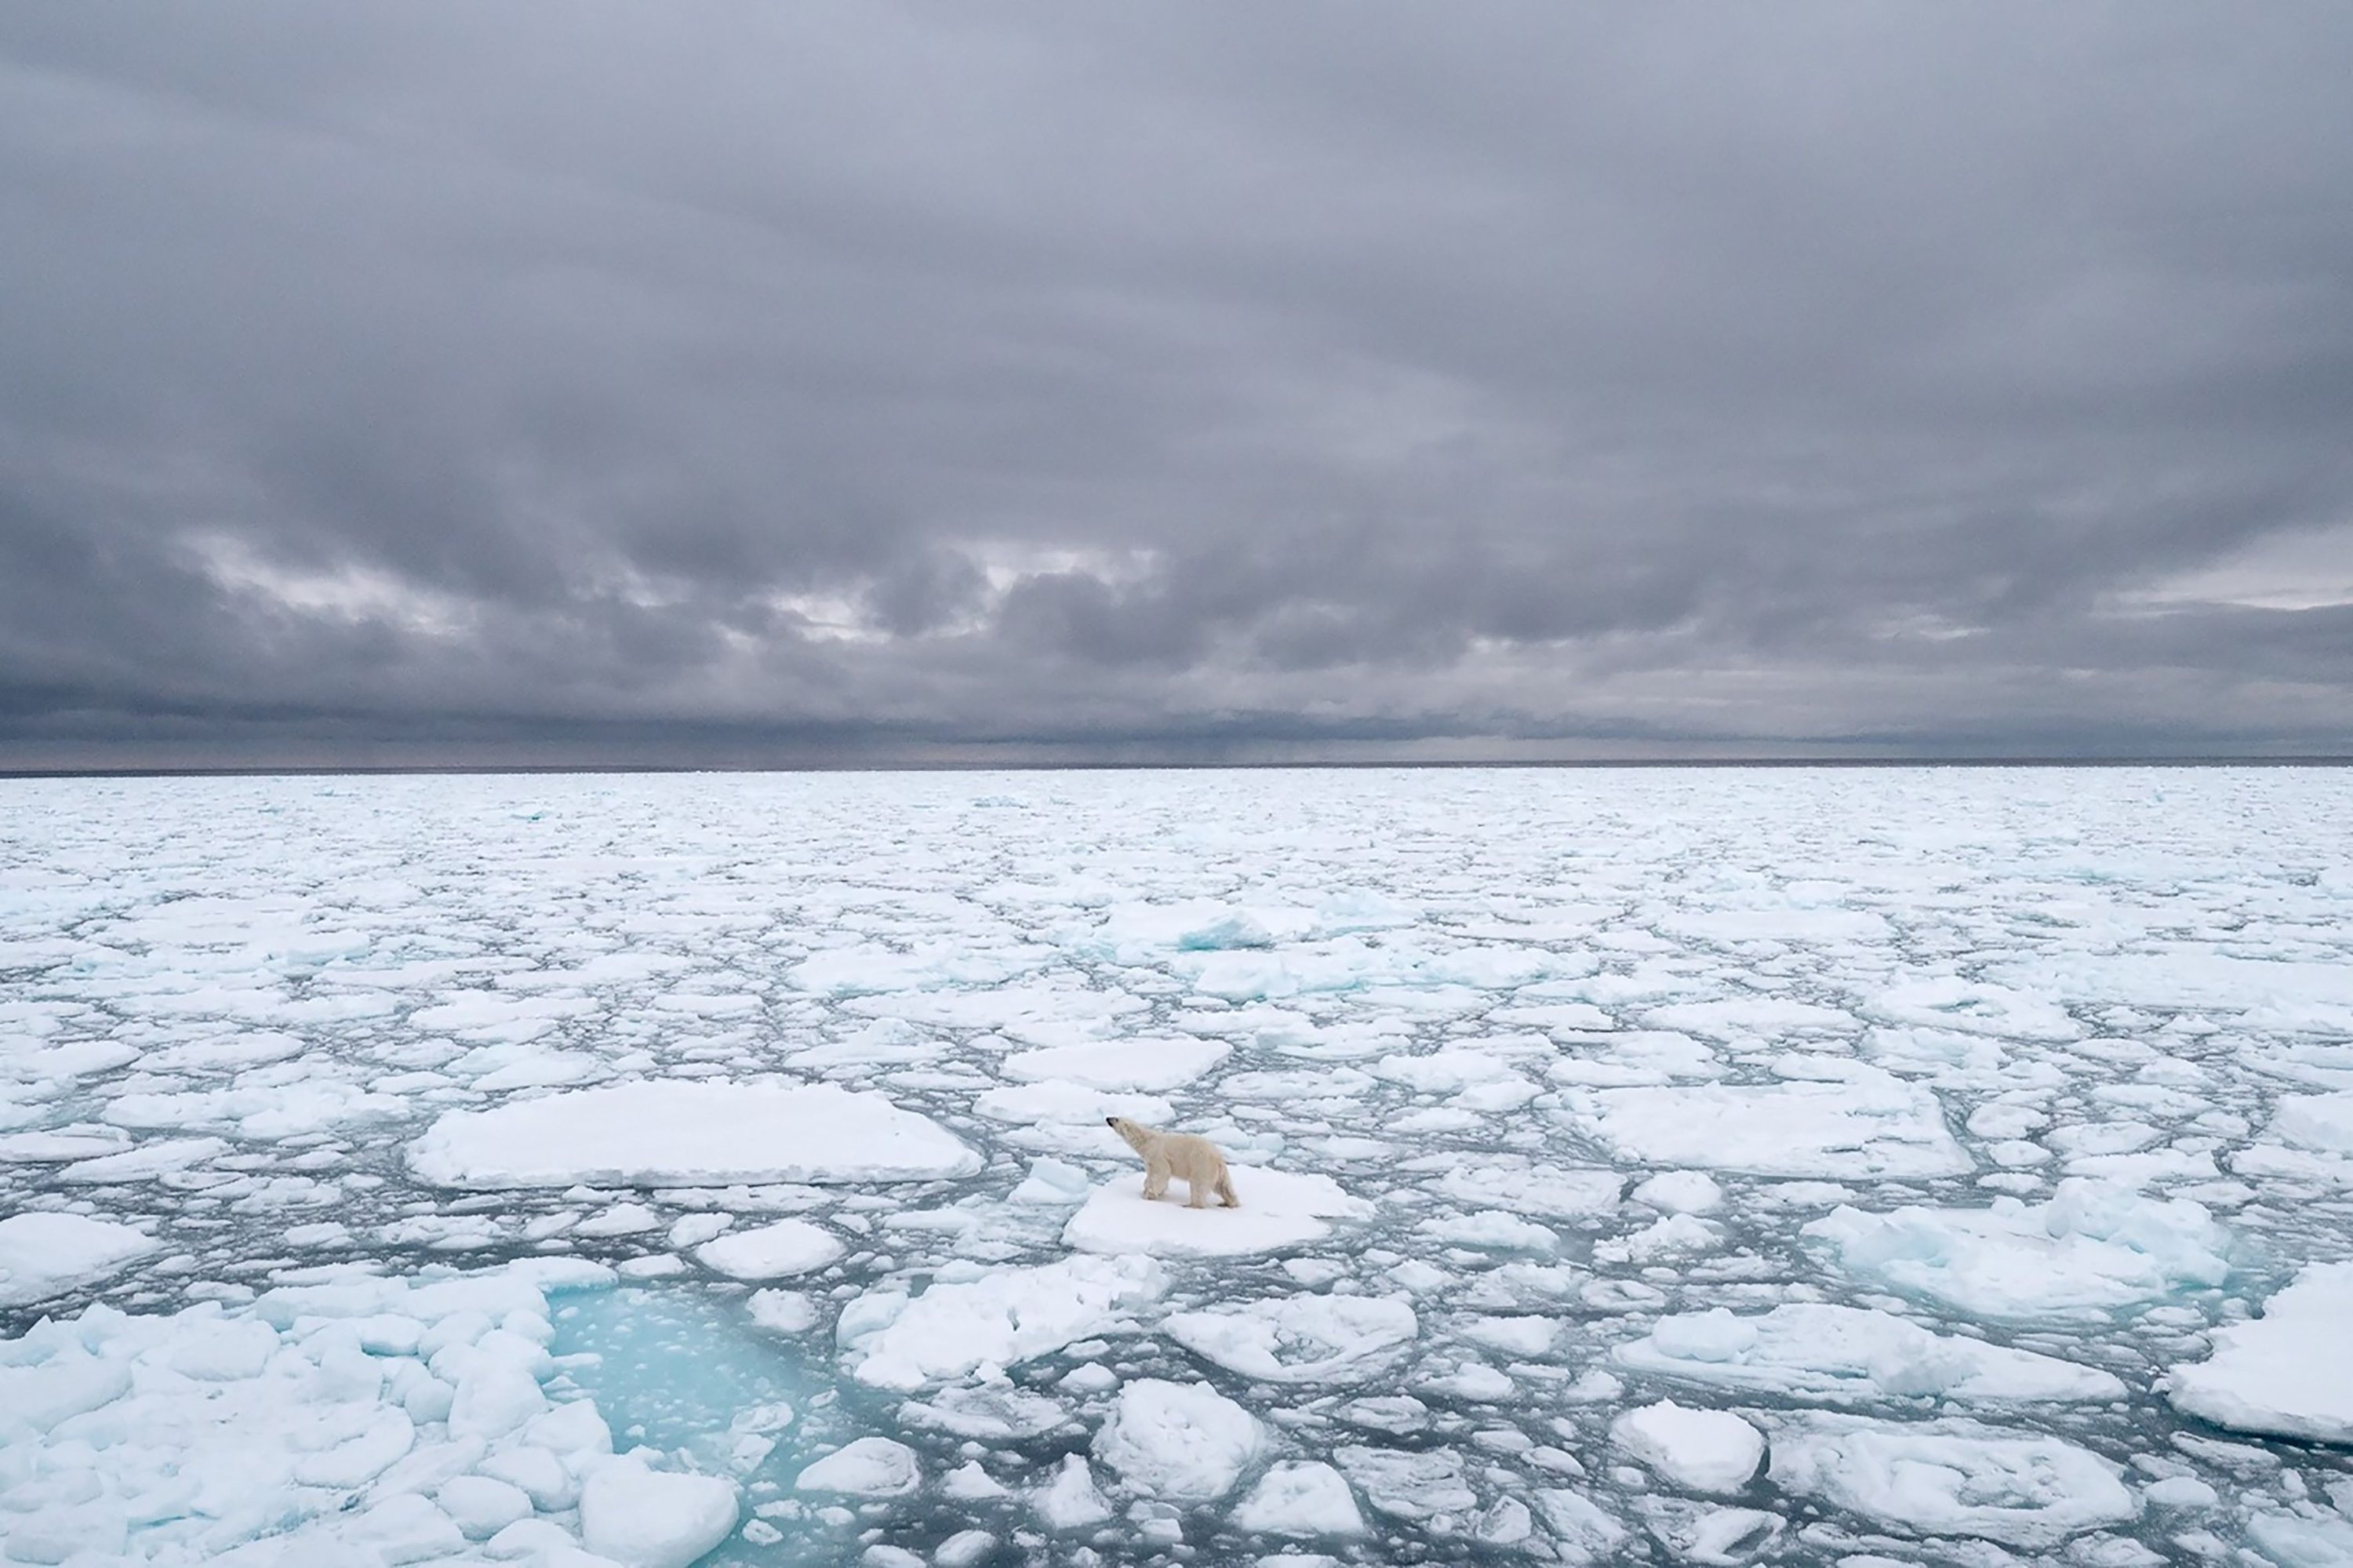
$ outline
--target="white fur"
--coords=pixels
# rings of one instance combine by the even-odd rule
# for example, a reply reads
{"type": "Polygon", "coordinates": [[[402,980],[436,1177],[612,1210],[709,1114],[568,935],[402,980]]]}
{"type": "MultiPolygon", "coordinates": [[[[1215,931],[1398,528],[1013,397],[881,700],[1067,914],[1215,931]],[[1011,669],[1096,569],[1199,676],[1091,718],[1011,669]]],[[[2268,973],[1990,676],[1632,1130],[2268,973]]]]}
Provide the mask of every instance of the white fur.
{"type": "Polygon", "coordinates": [[[1226,1208],[1240,1206],[1222,1153],[1208,1139],[1196,1135],[1165,1132],[1120,1117],[1106,1118],[1106,1123],[1143,1157],[1146,1169],[1144,1196],[1149,1202],[1163,1197],[1173,1176],[1187,1181],[1189,1208],[1206,1208],[1208,1197],[1213,1191],[1226,1208]]]}

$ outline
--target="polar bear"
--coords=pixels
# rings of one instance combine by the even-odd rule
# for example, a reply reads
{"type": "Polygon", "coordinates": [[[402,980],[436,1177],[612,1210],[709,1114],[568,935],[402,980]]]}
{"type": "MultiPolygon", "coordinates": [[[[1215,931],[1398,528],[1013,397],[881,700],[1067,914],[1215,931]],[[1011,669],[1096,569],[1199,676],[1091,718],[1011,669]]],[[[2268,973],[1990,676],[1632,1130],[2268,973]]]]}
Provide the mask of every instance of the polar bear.
{"type": "Polygon", "coordinates": [[[1143,1196],[1149,1202],[1163,1196],[1173,1175],[1187,1181],[1189,1208],[1207,1208],[1206,1198],[1213,1189],[1225,1207],[1240,1206],[1220,1150],[1208,1139],[1196,1135],[1165,1132],[1114,1115],[1106,1118],[1106,1124],[1144,1158],[1147,1169],[1143,1196]]]}

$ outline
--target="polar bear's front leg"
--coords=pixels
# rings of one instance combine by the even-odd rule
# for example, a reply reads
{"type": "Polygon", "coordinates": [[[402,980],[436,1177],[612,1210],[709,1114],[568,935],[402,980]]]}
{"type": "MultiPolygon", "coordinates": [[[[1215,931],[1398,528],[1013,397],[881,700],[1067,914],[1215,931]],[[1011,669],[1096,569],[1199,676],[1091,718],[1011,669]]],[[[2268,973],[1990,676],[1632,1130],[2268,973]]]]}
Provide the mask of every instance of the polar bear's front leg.
{"type": "Polygon", "coordinates": [[[1146,1201],[1156,1201],[1166,1193],[1172,1173],[1172,1168],[1166,1156],[1155,1153],[1146,1157],[1146,1174],[1143,1194],[1146,1201]]]}

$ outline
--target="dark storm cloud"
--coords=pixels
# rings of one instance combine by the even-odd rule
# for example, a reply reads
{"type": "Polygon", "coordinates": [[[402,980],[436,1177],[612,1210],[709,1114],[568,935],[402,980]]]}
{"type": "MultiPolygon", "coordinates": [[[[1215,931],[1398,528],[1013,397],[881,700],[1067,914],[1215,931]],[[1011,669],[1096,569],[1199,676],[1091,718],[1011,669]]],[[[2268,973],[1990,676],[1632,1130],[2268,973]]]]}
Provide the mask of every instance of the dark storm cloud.
{"type": "Polygon", "coordinates": [[[2353,19],[2341,6],[1877,7],[1248,6],[115,7],[19,4],[0,26],[0,761],[791,760],[872,758],[2353,749],[2353,19]]]}

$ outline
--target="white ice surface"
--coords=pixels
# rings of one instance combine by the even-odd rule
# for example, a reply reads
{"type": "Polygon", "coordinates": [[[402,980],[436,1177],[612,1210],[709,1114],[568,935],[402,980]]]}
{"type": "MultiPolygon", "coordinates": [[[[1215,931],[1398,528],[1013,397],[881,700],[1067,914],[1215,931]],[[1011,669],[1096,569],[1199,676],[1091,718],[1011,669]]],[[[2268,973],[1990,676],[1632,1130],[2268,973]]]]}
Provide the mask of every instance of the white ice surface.
{"type": "Polygon", "coordinates": [[[786,1219],[758,1228],[724,1234],[696,1248],[695,1256],[710,1268],[740,1280],[763,1281],[809,1273],[822,1268],[841,1257],[846,1249],[837,1238],[820,1227],[798,1219],[786,1219]]]}
{"type": "MultiPolygon", "coordinates": [[[[370,1419],[317,1449],[216,1436],[328,1481],[375,1463],[409,1429],[407,1490],[259,1525],[241,1568],[289,1550],[578,1563],[580,1473],[542,1441],[583,1404],[519,1298],[478,1320],[407,1309],[350,1279],[539,1257],[648,1281],[645,1301],[799,1370],[794,1416],[729,1407],[723,1356],[692,1462],[742,1476],[744,1518],[712,1560],[965,1563],[985,1556],[1256,1562],[1281,1546],[1380,1560],[1998,1565],[1997,1551],[2085,1568],[2342,1555],[2342,1443],[2277,1432],[2334,1416],[2321,1351],[2282,1345],[2304,1298],[2270,1282],[2341,1259],[2353,1224],[2353,776],[2327,769],[1338,772],[0,781],[0,1213],[127,1227],[152,1246],[78,1273],[74,1248],[34,1250],[51,1293],[0,1308],[7,1330],[104,1301],[143,1320],[201,1308],[139,1379],[204,1390],[225,1411],[303,1358],[310,1412],[347,1398],[370,1419]],[[1093,1452],[1128,1387],[1208,1380],[1262,1430],[1263,1446],[1213,1502],[1154,1497],[1093,1452]],[[1731,1505],[1609,1441],[1620,1416],[1662,1400],[1734,1410],[1819,1470],[1756,1478],[1731,1505]],[[797,1084],[919,1118],[923,1158],[882,1163],[854,1118],[621,1117],[654,1157],[617,1161],[567,1118],[593,1094],[715,1104],[797,1084]],[[1100,1124],[1115,1108],[1212,1136],[1237,1166],[1242,1210],[1143,1209],[1138,1163],[1100,1124]],[[911,1490],[799,1491],[800,1471],[869,1437],[914,1456],[911,1490]],[[423,1181],[438,1124],[481,1157],[487,1189],[423,1181]],[[2147,1510],[2116,1518],[2116,1480],[2085,1457],[2128,1458],[2147,1510]],[[1842,1430],[1789,1414],[1795,1404],[1870,1418],[1842,1430]],[[1342,1201],[1284,1208],[1286,1177],[1342,1201]],[[1157,1268],[1088,1283],[1063,1267],[1157,1268]]],[[[143,1388],[0,1444],[9,1552],[36,1556],[111,1538],[80,1488],[79,1434],[143,1388]]],[[[37,1414],[106,1394],[104,1372],[14,1398],[37,1414]]]]}
{"type": "Polygon", "coordinates": [[[2105,1401],[2125,1397],[2126,1386],[2113,1373],[2054,1357],[1935,1331],[1885,1311],[1818,1303],[1788,1303],[1755,1317],[1739,1317],[1725,1308],[1662,1319],[1644,1335],[1614,1347],[1612,1361],[1629,1371],[1727,1391],[1765,1393],[1835,1404],[1852,1404],[1894,1398],[1935,1398],[1969,1404],[2105,1401]]]}
{"type": "Polygon", "coordinates": [[[490,1110],[447,1112],[408,1149],[409,1162],[420,1178],[438,1186],[499,1189],[562,1186],[581,1182],[643,1186],[723,1185],[731,1182],[923,1180],[971,1174],[981,1163],[973,1151],[932,1121],[880,1096],[830,1085],[646,1081],[508,1103],[490,1110]]]}
{"type": "Polygon", "coordinates": [[[860,1381],[885,1388],[910,1389],[965,1375],[980,1368],[1011,1366],[1125,1325],[1134,1311],[1155,1301],[1165,1288],[1165,1274],[1149,1257],[1074,1257],[1034,1267],[1004,1270],[970,1282],[936,1284],[918,1298],[898,1291],[873,1291],[845,1307],[835,1331],[849,1373],[860,1381]]]}
{"type": "Polygon", "coordinates": [[[1354,1296],[1302,1295],[1248,1302],[1232,1307],[1173,1313],[1162,1322],[1163,1331],[1184,1347],[1235,1374],[1273,1383],[1359,1383],[1381,1373],[1415,1344],[1420,1329],[1412,1307],[1402,1298],[1354,1296]]]}
{"type": "Polygon", "coordinates": [[[111,1277],[134,1260],[155,1251],[158,1243],[133,1226],[72,1213],[37,1212],[13,1214],[0,1221],[0,1306],[18,1307],[53,1298],[66,1292],[111,1277]]]}
{"type": "Polygon", "coordinates": [[[1777,1421],[1771,1432],[1770,1478],[1787,1490],[1846,1508],[1879,1525],[1908,1534],[1978,1537],[2029,1550],[2057,1547],[2073,1534],[2132,1520],[2139,1510],[2138,1499],[2123,1481],[2121,1466],[2056,1436],[2019,1433],[1959,1420],[1895,1424],[1828,1414],[1777,1421]]]}
{"type": "Polygon", "coordinates": [[[2288,1287],[2269,1298],[2259,1319],[2215,1330],[2212,1356],[2202,1361],[2178,1366],[2170,1373],[2168,1396],[2177,1408],[2225,1427],[2334,1444],[2353,1445],[2353,1262],[2307,1266],[2288,1287]]]}
{"type": "Polygon", "coordinates": [[[1802,1056],[1778,1060],[1774,1069],[1795,1081],[1753,1086],[1643,1086],[1575,1092],[1569,1101],[1574,1115],[1593,1137],[1628,1160],[1652,1165],[1788,1176],[1920,1178],[1964,1173],[1972,1163],[1950,1135],[1936,1094],[1876,1068],[1841,1057],[1802,1056]]]}
{"type": "Polygon", "coordinates": [[[1612,1441],[1668,1481],[1684,1489],[1713,1495],[1731,1495],[1745,1488],[1763,1460],[1767,1446],[1763,1436],[1754,1425],[1729,1412],[1683,1407],[1670,1400],[1634,1408],[1618,1416],[1609,1428],[1612,1441]]]}
{"type": "Polygon", "coordinates": [[[1225,1497],[1262,1454],[1269,1441],[1265,1427],[1243,1407],[1206,1383],[1180,1383],[1160,1379],[1142,1379],[1122,1385],[1111,1414],[1093,1439],[1092,1453],[1130,1489],[1147,1497],[1177,1502],[1204,1502],[1225,1497]]]}
{"type": "Polygon", "coordinates": [[[2221,1283],[2228,1277],[2227,1238],[2208,1210],[2191,1199],[2155,1200],[2125,1187],[2084,1178],[2063,1181],[2049,1202],[2033,1205],[2000,1196],[1983,1209],[1946,1209],[1907,1205],[1888,1213],[1866,1213],[1845,1205],[1804,1227],[1806,1235],[1826,1242],[1849,1273],[1988,1319],[2019,1319],[2105,1312],[2221,1283]]]}
{"type": "Polygon", "coordinates": [[[1142,1173],[1124,1172],[1098,1186],[1062,1233],[1068,1245],[1085,1251],[1109,1254],[1145,1253],[1168,1256],[1229,1256],[1282,1250],[1324,1240],[1332,1234],[1335,1222],[1369,1219],[1373,1206],[1348,1194],[1332,1177],[1320,1173],[1300,1173],[1229,1164],[1241,1206],[1229,1209],[1208,1199],[1208,1206],[1196,1209],[1178,1200],[1185,1184],[1172,1182],[1172,1192],[1154,1202],[1144,1199],[1142,1173]]]}

